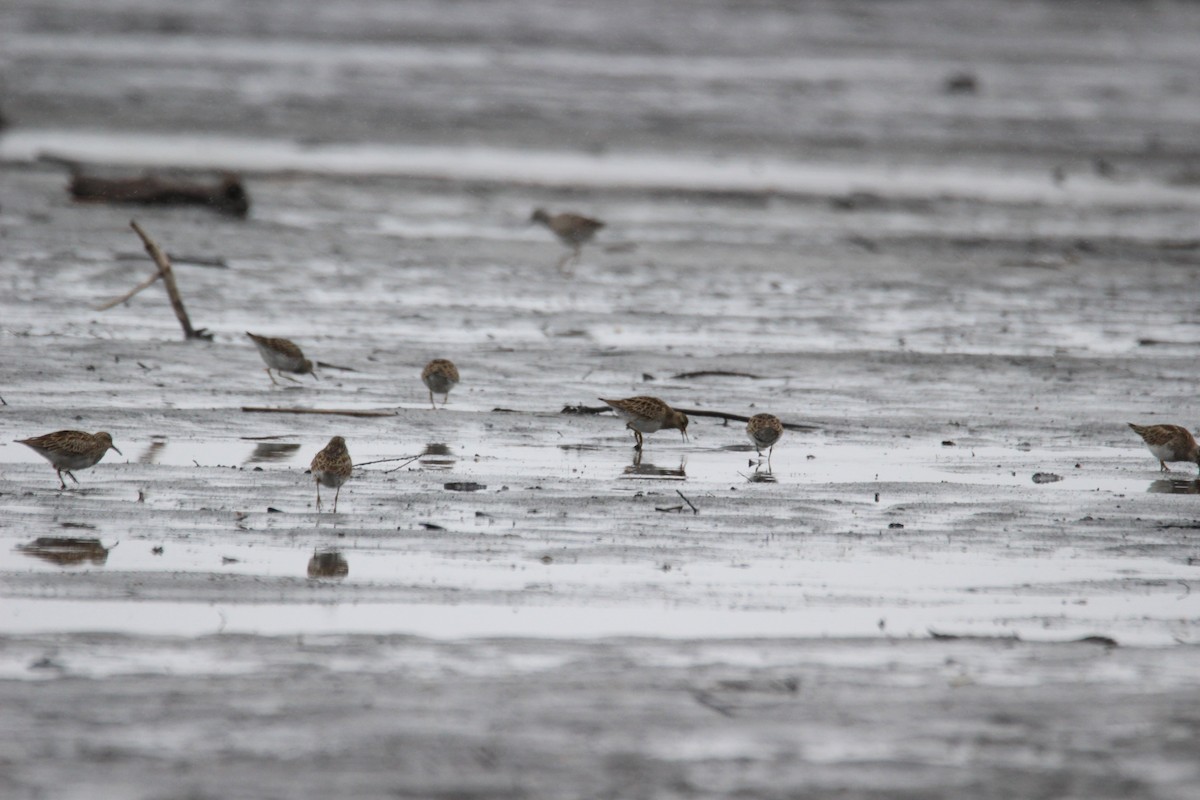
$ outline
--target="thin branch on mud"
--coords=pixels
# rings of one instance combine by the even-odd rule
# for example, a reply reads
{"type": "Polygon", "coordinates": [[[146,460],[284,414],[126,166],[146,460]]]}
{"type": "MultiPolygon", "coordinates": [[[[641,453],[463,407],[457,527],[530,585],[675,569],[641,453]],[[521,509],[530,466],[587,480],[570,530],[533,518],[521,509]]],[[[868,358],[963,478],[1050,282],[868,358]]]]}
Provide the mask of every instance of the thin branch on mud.
{"type": "MultiPolygon", "coordinates": [[[[748,422],[750,417],[717,411],[677,408],[675,409],[691,417],[705,417],[721,419],[728,421],[748,422]]],[[[800,423],[794,423],[782,422],[783,427],[788,430],[805,431],[811,431],[820,430],[819,426],[800,423]]]]}
{"type": "Polygon", "coordinates": [[[731,718],[735,716],[732,710],[728,707],[719,703],[714,699],[708,693],[698,689],[692,689],[690,693],[696,702],[726,717],[731,718]]]}
{"type": "Polygon", "coordinates": [[[655,512],[669,513],[682,512],[685,506],[681,505],[676,506],[668,507],[655,507],[655,512]]]}
{"type": "MultiPolygon", "coordinates": [[[[748,422],[750,417],[717,411],[676,408],[690,417],[705,417],[721,419],[728,421],[748,422]]],[[[598,414],[613,410],[608,406],[587,406],[579,404],[564,406],[559,413],[577,415],[598,414]]],[[[783,422],[783,427],[788,430],[803,431],[813,431],[820,430],[819,426],[807,424],[783,422]]]]}
{"type": "Polygon", "coordinates": [[[376,460],[354,464],[354,468],[383,463],[388,463],[398,461],[405,461],[407,464],[421,457],[422,453],[415,456],[396,457],[376,460]]]}
{"type": "Polygon", "coordinates": [[[675,491],[693,511],[694,514],[698,514],[698,508],[685,496],[678,490],[675,491]]]}
{"type": "MultiPolygon", "coordinates": [[[[182,264],[221,269],[229,269],[229,265],[223,257],[210,257],[181,254],[171,252],[166,254],[174,266],[178,266],[182,264]]],[[[122,252],[115,255],[116,260],[123,261],[141,260],[142,253],[122,252]]]]}
{"type": "Polygon", "coordinates": [[[293,438],[295,434],[285,434],[287,435],[282,435],[239,437],[241,440],[256,441],[265,441],[289,438],[293,438]]]}
{"type": "Polygon", "coordinates": [[[681,373],[671,376],[671,380],[680,379],[687,379],[707,377],[737,377],[760,380],[764,377],[748,373],[734,371],[716,370],[702,370],[691,372],[681,373]]]}
{"type": "Polygon", "coordinates": [[[335,415],[355,417],[390,417],[397,416],[396,412],[388,411],[352,410],[328,409],[296,408],[282,407],[265,407],[245,406],[240,409],[244,412],[257,413],[311,414],[316,415],[335,415]]]}
{"type": "Polygon", "coordinates": [[[131,227],[142,240],[147,252],[158,267],[174,311],[183,329],[186,339],[192,339],[213,340],[213,334],[209,333],[204,329],[194,329],[191,324],[175,281],[170,262],[166,255],[141,227],[136,221],[131,221],[131,227]]]}
{"type": "Polygon", "coordinates": [[[95,307],[95,311],[104,311],[125,302],[141,291],[149,287],[162,278],[162,272],[157,272],[125,294],[99,306],[95,307]]]}
{"type": "Polygon", "coordinates": [[[384,474],[389,474],[393,472],[397,471],[405,467],[409,464],[415,461],[422,456],[418,455],[410,458],[397,466],[387,470],[384,470],[384,474]]]}

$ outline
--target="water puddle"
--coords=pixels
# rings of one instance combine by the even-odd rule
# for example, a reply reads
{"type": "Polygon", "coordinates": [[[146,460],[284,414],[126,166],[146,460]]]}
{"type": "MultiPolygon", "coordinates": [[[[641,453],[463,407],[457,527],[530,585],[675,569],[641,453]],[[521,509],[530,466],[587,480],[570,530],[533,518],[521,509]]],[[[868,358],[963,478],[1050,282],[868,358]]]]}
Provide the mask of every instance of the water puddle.
{"type": "MultiPolygon", "coordinates": [[[[1200,491],[1196,480],[1158,478],[1156,470],[1104,473],[1074,467],[1081,461],[1112,459],[1112,448],[1049,450],[1037,455],[1023,448],[994,446],[948,447],[932,443],[905,443],[900,446],[880,447],[793,436],[777,447],[769,464],[743,445],[709,443],[708,439],[728,436],[716,428],[710,433],[699,431],[688,444],[650,438],[641,454],[632,450],[625,438],[606,436],[603,442],[590,441],[550,444],[496,441],[477,432],[459,441],[433,441],[409,453],[397,453],[385,440],[352,439],[348,442],[359,477],[369,472],[412,471],[475,479],[486,486],[512,480],[657,480],[726,487],[737,483],[788,484],[951,484],[977,486],[1026,487],[1039,492],[1066,491],[1193,494],[1200,491]]],[[[183,467],[232,467],[304,470],[325,441],[313,442],[175,439],[156,435],[141,448],[122,442],[133,464],[183,467]]],[[[37,454],[20,445],[0,445],[0,464],[40,464],[50,469],[37,454]]],[[[112,453],[94,471],[121,459],[112,453]]]]}

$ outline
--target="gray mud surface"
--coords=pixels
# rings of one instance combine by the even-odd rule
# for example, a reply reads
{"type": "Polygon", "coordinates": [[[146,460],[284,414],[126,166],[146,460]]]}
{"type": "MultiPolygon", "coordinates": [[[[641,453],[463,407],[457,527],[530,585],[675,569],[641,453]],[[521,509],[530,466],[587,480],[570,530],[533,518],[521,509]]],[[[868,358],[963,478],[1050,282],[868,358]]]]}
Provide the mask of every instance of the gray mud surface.
{"type": "Polygon", "coordinates": [[[1200,794],[1200,485],[1186,463],[1164,475],[1125,422],[1195,424],[1200,258],[1200,5],[1188,3],[402,3],[69,2],[13,0],[0,11],[0,372],[0,798],[780,797],[1193,798],[1200,794]],[[38,154],[83,161],[99,172],[240,169],[252,198],[246,221],[204,211],[72,204],[63,167],[38,154]],[[562,414],[563,407],[650,393],[680,407],[748,415],[766,410],[798,426],[759,464],[739,424],[695,416],[686,443],[672,430],[649,436],[642,459],[612,415],[562,414]],[[47,463],[13,440],[64,428],[110,431],[119,448],[62,493],[47,463]],[[129,219],[134,218],[172,255],[188,312],[215,340],[185,342],[159,285],[108,311],[94,311],[152,273],[129,219]],[[609,223],[570,275],[555,272],[560,245],[526,220],[535,206],[591,213],[609,223]],[[244,331],[289,337],[325,366],[319,379],[273,387],[244,331]],[[358,466],[334,514],[318,514],[307,462],[334,435],[343,435],[358,466]],[[432,411],[418,372],[431,357],[452,358],[463,375],[446,408],[432,411]],[[380,411],[373,417],[246,412],[247,407],[380,411]]]}

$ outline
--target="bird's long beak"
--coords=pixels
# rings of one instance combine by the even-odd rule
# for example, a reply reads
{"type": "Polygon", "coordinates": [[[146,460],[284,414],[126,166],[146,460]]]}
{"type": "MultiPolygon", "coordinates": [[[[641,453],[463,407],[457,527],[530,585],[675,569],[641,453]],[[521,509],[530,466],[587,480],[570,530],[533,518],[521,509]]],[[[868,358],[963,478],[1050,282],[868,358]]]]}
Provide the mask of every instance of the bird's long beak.
{"type": "Polygon", "coordinates": [[[118,454],[123,456],[123,453],[114,445],[110,445],[110,449],[114,450],[114,451],[118,452],[118,454]]]}

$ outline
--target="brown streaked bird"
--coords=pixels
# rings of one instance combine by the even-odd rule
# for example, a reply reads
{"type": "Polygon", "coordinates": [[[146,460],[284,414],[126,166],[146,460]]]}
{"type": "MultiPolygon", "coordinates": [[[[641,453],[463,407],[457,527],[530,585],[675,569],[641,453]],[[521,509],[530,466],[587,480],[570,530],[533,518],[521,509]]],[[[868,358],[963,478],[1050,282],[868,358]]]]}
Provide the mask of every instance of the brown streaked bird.
{"type": "Polygon", "coordinates": [[[266,371],[273,384],[279,385],[270,371],[274,368],[281,376],[298,383],[295,379],[282,373],[287,372],[302,374],[311,374],[316,379],[313,362],[305,357],[297,345],[286,339],[260,336],[247,331],[246,334],[256,346],[263,360],[267,365],[266,371]]]}
{"type": "Polygon", "coordinates": [[[26,445],[48,460],[55,469],[61,484],[61,490],[67,488],[62,476],[65,472],[77,485],[79,482],[71,471],[90,468],[99,462],[110,448],[123,455],[115,446],[109,433],[105,432],[90,433],[71,430],[62,430],[52,433],[16,441],[26,445]]]}
{"type": "Polygon", "coordinates": [[[459,381],[459,373],[455,365],[449,359],[432,359],[422,370],[421,379],[429,391],[431,405],[435,410],[437,407],[434,401],[434,393],[443,394],[443,407],[448,401],[448,393],[459,381]]]}
{"type": "Polygon", "coordinates": [[[1160,462],[1160,471],[1166,472],[1170,471],[1166,462],[1176,462],[1185,461],[1200,464],[1200,448],[1191,432],[1181,426],[1166,424],[1159,424],[1144,426],[1128,423],[1129,427],[1141,437],[1149,450],[1160,462]]]}
{"type": "Polygon", "coordinates": [[[317,512],[321,511],[320,487],[323,485],[329,488],[336,488],[333,512],[336,513],[340,487],[351,477],[353,465],[344,438],[340,436],[334,436],[325,447],[313,459],[310,466],[312,475],[317,485],[317,512]]]}
{"type": "Polygon", "coordinates": [[[551,215],[543,209],[539,208],[534,210],[530,218],[531,223],[541,223],[557,236],[572,251],[559,260],[556,268],[562,272],[564,265],[580,259],[582,246],[591,240],[599,230],[605,227],[605,223],[599,220],[573,213],[565,212],[551,215]]]}
{"type": "Polygon", "coordinates": [[[626,421],[626,427],[635,433],[635,449],[640,451],[643,446],[643,433],[652,433],[664,428],[677,429],[681,431],[684,440],[687,440],[687,428],[689,420],[685,414],[675,410],[658,398],[647,396],[639,396],[630,398],[615,400],[598,398],[614,409],[618,416],[626,421]]]}
{"type": "Polygon", "coordinates": [[[755,446],[759,456],[763,447],[768,447],[768,463],[773,451],[773,447],[783,434],[784,429],[782,424],[776,416],[766,413],[761,413],[753,416],[749,419],[746,430],[748,436],[755,446]]]}

